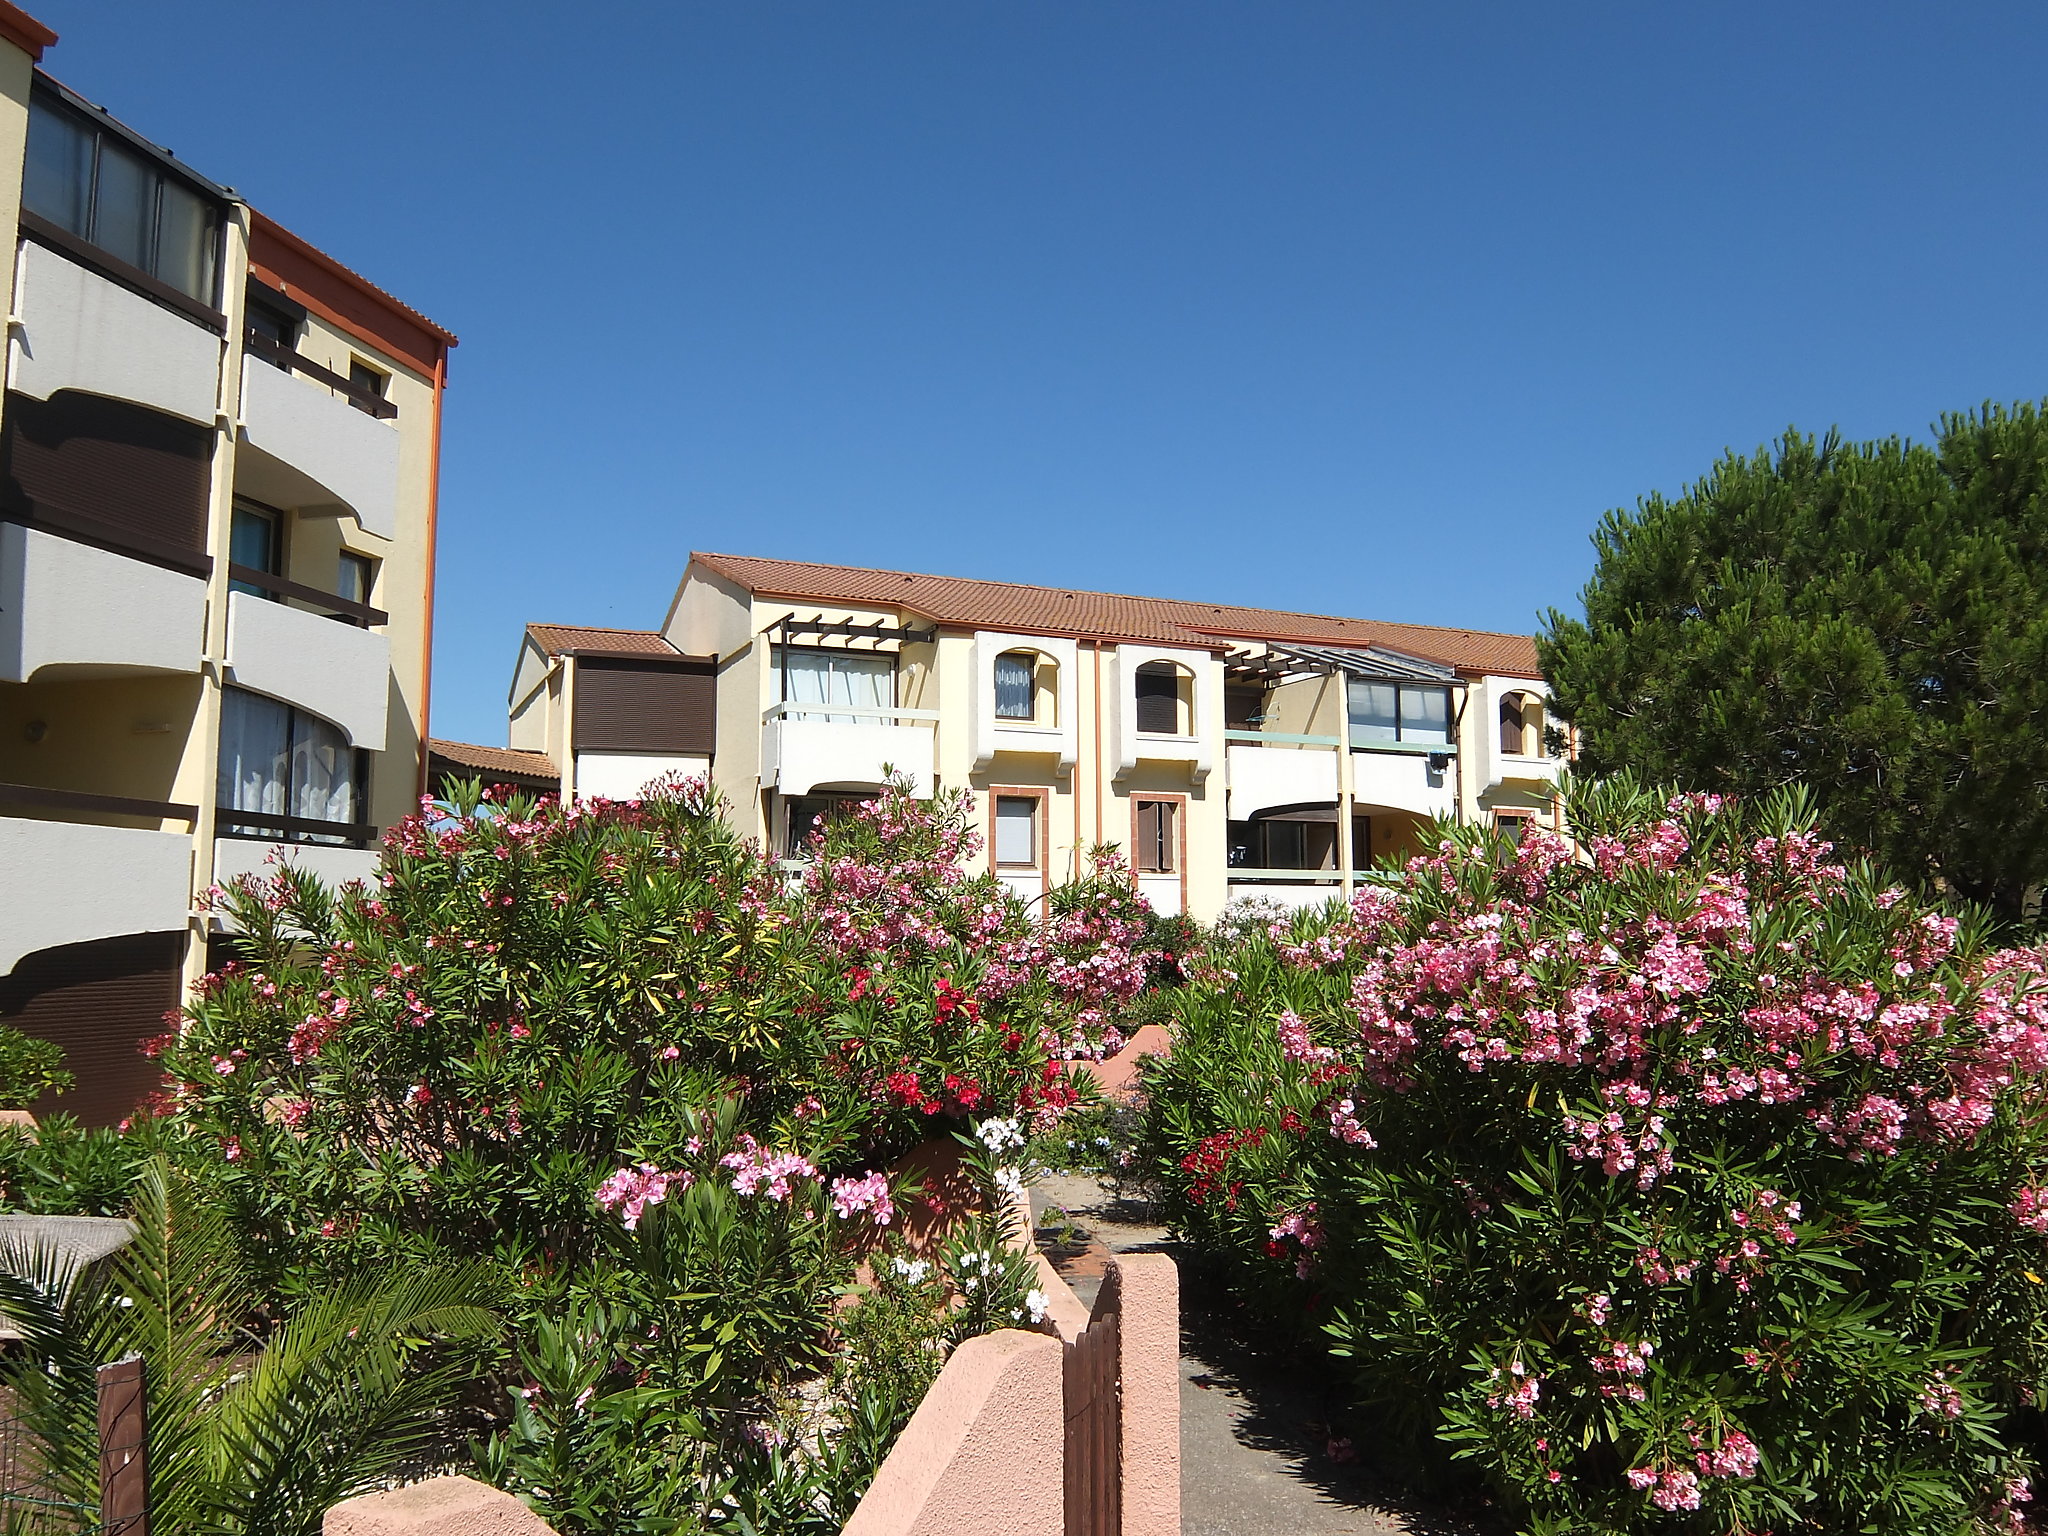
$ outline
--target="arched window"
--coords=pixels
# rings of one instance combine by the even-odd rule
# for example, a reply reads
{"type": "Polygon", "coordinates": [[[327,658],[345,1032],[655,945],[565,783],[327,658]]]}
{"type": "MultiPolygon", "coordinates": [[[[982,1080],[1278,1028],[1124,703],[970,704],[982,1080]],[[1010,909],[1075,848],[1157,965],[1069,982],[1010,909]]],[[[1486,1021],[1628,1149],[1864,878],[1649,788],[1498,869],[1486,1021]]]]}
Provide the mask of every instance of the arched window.
{"type": "Polygon", "coordinates": [[[1521,756],[1524,752],[1524,730],[1521,693],[1503,695],[1499,707],[1499,750],[1504,756],[1521,756]]]}
{"type": "Polygon", "coordinates": [[[1544,755],[1543,709],[1540,699],[1530,693],[1516,692],[1503,696],[1500,706],[1500,751],[1504,756],[1539,757],[1544,755]]]}
{"type": "Polygon", "coordinates": [[[1054,723],[1041,717],[1053,693],[1053,662],[1033,651],[1010,651],[997,656],[994,666],[995,717],[999,721],[1044,724],[1054,723]]]}
{"type": "Polygon", "coordinates": [[[1187,669],[1171,662],[1155,661],[1137,667],[1134,680],[1135,694],[1136,728],[1141,733],[1180,736],[1194,735],[1193,708],[1193,675],[1187,669]]]}

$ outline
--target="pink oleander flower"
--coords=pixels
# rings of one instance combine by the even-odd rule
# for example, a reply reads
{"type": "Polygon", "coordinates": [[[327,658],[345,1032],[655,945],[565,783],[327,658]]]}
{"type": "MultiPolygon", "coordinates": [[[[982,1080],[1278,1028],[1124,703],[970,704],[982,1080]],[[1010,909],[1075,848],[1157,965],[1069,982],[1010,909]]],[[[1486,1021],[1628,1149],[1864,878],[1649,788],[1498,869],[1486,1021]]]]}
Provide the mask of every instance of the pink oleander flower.
{"type": "Polygon", "coordinates": [[[651,1163],[643,1162],[632,1167],[621,1168],[605,1179],[597,1188],[595,1199],[600,1208],[620,1215],[627,1230],[636,1229],[647,1207],[664,1203],[671,1191],[687,1190],[694,1182],[695,1175],[688,1170],[664,1173],[651,1163]]]}
{"type": "Polygon", "coordinates": [[[738,1149],[722,1158],[721,1165],[733,1170],[732,1186],[740,1194],[751,1195],[764,1188],[768,1198],[778,1202],[789,1196],[793,1179],[815,1178],[818,1172],[810,1162],[794,1152],[770,1152],[760,1146],[751,1135],[741,1134],[738,1149]]]}
{"type": "Polygon", "coordinates": [[[894,1206],[888,1182],[882,1173],[871,1171],[861,1178],[840,1177],[833,1180],[830,1189],[830,1197],[840,1220],[850,1219],[854,1214],[865,1212],[877,1226],[889,1226],[893,1220],[894,1206]]]}
{"type": "Polygon", "coordinates": [[[1696,1461],[1702,1476],[1725,1479],[1754,1477],[1760,1464],[1760,1450],[1750,1438],[1739,1431],[1730,1431],[1724,1434],[1719,1447],[1699,1452],[1696,1461]]]}

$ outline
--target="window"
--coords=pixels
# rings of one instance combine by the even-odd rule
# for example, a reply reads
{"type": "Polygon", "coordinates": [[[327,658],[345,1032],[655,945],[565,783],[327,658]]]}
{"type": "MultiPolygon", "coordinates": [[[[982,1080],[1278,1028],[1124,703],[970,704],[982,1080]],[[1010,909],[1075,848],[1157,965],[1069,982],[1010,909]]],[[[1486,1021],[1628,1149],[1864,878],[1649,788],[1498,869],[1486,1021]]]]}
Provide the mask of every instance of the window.
{"type": "Polygon", "coordinates": [[[1036,654],[1022,651],[1004,653],[996,658],[994,672],[995,715],[997,719],[1029,722],[1036,719],[1036,654]]]}
{"type": "MultiPolygon", "coordinates": [[[[871,710],[893,709],[896,702],[895,656],[889,654],[776,646],[772,659],[780,677],[781,702],[803,705],[840,704],[871,710]]],[[[805,709],[801,718],[839,723],[875,723],[875,716],[835,715],[805,709]]]]}
{"type": "Polygon", "coordinates": [[[220,210],[211,200],[172,175],[106,127],[39,93],[32,99],[22,197],[25,208],[105,252],[109,256],[207,306],[216,303],[220,210]]]}
{"type": "Polygon", "coordinates": [[[1226,730],[1257,730],[1265,718],[1265,690],[1254,687],[1233,686],[1225,688],[1224,697],[1226,730]]]}
{"type": "MultiPolygon", "coordinates": [[[[299,329],[299,320],[280,309],[252,296],[248,304],[246,316],[249,328],[266,342],[285,352],[295,352],[299,329]]],[[[263,350],[257,349],[257,356],[264,356],[263,350]]]]}
{"type": "Polygon", "coordinates": [[[1500,707],[1500,751],[1504,756],[1539,757],[1544,755],[1542,707],[1538,698],[1530,694],[1519,692],[1503,695],[1500,707]]]}
{"type": "Polygon", "coordinates": [[[373,414],[371,402],[385,400],[389,377],[388,373],[352,356],[348,374],[352,405],[373,414]]]}
{"type": "Polygon", "coordinates": [[[1275,818],[1232,823],[1230,829],[1230,862],[1237,867],[1278,870],[1319,871],[1336,868],[1336,829],[1334,820],[1321,821],[1275,818]]]}
{"type": "Polygon", "coordinates": [[[339,556],[336,588],[338,595],[349,601],[366,605],[370,603],[373,589],[376,563],[372,557],[344,550],[339,556]]]}
{"type": "Polygon", "coordinates": [[[274,822],[234,820],[233,811],[256,813],[265,818],[291,817],[309,821],[354,824],[363,819],[366,755],[353,749],[342,732],[327,722],[265,696],[229,686],[223,691],[221,737],[217,790],[222,834],[330,842],[345,841],[342,836],[282,828],[274,822]]]}
{"type": "Polygon", "coordinates": [[[1526,810],[1495,810],[1494,815],[1494,829],[1516,844],[1520,844],[1533,824],[1534,813],[1526,810]]]}
{"type": "Polygon", "coordinates": [[[1166,800],[1138,800],[1134,807],[1135,834],[1134,869],[1141,874],[1170,874],[1178,872],[1178,802],[1166,800]]]}
{"type": "Polygon", "coordinates": [[[1184,669],[1170,662],[1153,662],[1140,665],[1134,679],[1137,730],[1142,733],[1183,736],[1192,735],[1192,678],[1184,669]]]}
{"type": "Polygon", "coordinates": [[[1448,688],[1402,685],[1352,678],[1347,685],[1351,733],[1354,743],[1397,741],[1439,745],[1450,743],[1448,688]]]}
{"type": "Polygon", "coordinates": [[[812,851],[807,844],[826,822],[848,813],[869,797],[855,794],[845,795],[822,795],[791,797],[786,802],[785,857],[793,859],[808,857],[812,851]]]}
{"type": "Polygon", "coordinates": [[[996,797],[995,816],[994,857],[998,869],[1036,870],[1039,866],[1039,818],[1042,801],[1039,796],[1001,795],[996,797]]]}
{"type": "MultiPolygon", "coordinates": [[[[230,537],[230,563],[271,575],[280,575],[282,568],[282,515],[276,511],[238,500],[233,506],[230,537]]],[[[230,580],[229,590],[268,600],[277,600],[277,595],[265,588],[242,580],[230,580]]]]}

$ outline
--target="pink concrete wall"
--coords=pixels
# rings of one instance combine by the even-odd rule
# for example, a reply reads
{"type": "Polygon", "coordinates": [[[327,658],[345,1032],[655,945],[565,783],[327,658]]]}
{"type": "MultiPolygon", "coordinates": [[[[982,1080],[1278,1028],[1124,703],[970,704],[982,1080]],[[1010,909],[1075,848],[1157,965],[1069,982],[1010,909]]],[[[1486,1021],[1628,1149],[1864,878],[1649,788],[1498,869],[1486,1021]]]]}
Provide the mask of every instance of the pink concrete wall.
{"type": "Polygon", "coordinates": [[[1138,1253],[1113,1256],[1106,1267],[1118,1290],[1121,1393],[1122,1536],[1180,1536],[1180,1396],[1178,1278],[1176,1264],[1165,1254],[1138,1253]]]}
{"type": "Polygon", "coordinates": [[[841,1536],[1063,1536],[1063,1346],[1058,1339],[1006,1329],[968,1341],[954,1352],[900,1437],[841,1536]]]}
{"type": "Polygon", "coordinates": [[[415,1484],[345,1500],[329,1509],[323,1520],[323,1536],[554,1536],[552,1528],[513,1495],[461,1476],[440,1476],[415,1484]]]}
{"type": "Polygon", "coordinates": [[[1101,1062],[1083,1064],[1107,1096],[1113,1099],[1128,1100],[1136,1097],[1141,1058],[1170,1055],[1170,1034],[1163,1025],[1149,1024],[1139,1029],[1119,1053],[1101,1062]]]}

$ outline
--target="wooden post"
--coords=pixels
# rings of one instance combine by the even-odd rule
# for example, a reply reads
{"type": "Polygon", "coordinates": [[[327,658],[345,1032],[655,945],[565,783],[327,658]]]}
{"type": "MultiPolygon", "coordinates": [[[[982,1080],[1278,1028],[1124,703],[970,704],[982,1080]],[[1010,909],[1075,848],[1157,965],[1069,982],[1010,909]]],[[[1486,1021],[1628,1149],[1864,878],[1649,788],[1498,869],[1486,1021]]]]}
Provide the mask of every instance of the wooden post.
{"type": "Polygon", "coordinates": [[[98,1368],[97,1376],[100,1453],[101,1523],[104,1536],[149,1536],[149,1495],[144,1360],[137,1354],[121,1360],[98,1368]]]}

